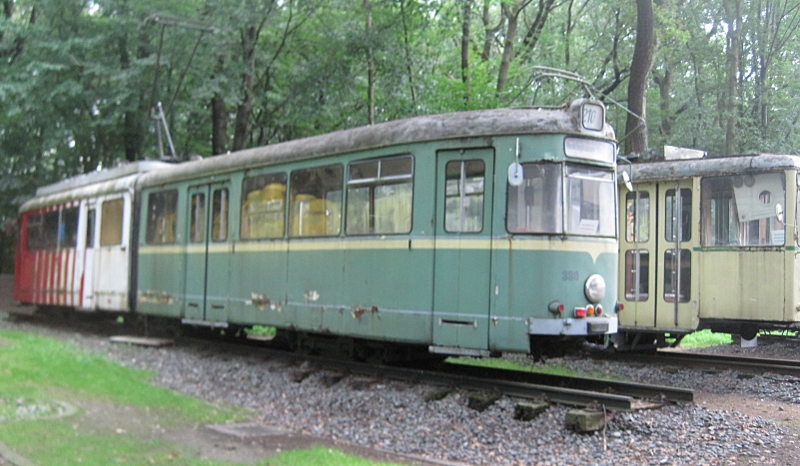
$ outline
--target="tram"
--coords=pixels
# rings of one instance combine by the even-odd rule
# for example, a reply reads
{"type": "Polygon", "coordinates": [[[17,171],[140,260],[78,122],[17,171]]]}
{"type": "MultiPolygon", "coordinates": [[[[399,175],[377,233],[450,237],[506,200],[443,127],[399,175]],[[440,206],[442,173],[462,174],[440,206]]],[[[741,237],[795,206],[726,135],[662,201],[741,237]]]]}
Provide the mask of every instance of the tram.
{"type": "Polygon", "coordinates": [[[702,329],[738,334],[752,340],[759,330],[797,328],[800,321],[800,261],[797,229],[800,156],[765,154],[725,157],[708,157],[702,152],[666,148],[664,159],[619,166],[620,177],[632,180],[631,189],[620,186],[620,289],[618,298],[624,309],[619,315],[620,329],[616,344],[622,348],[675,345],[688,333],[702,329]]]}
{"type": "MultiPolygon", "coordinates": [[[[582,99],[560,109],[497,109],[417,117],[332,133],[139,172],[135,176],[130,215],[129,311],[144,316],[232,332],[256,325],[273,326],[296,347],[325,352],[328,344],[344,346],[361,358],[384,357],[388,347],[421,347],[428,353],[486,356],[508,351],[541,354],[563,340],[588,339],[605,343],[617,329],[616,304],[617,287],[616,146],[602,103],[582,99]]],[[[74,201],[61,198],[35,201],[22,207],[21,225],[25,233],[37,211],[58,212],[58,231],[74,231],[75,239],[46,245],[45,250],[76,256],[101,244],[88,242],[84,230],[92,220],[80,208],[74,220],[66,220],[74,201]]],[[[16,295],[20,301],[39,303],[38,297],[61,293],[56,281],[41,280],[36,271],[26,277],[31,292],[16,295]]],[[[85,279],[78,266],[68,265],[73,282],[85,279]]],[[[50,300],[44,304],[81,305],[74,300],[50,300]]],[[[20,260],[24,261],[30,244],[22,242],[20,260]]]]}

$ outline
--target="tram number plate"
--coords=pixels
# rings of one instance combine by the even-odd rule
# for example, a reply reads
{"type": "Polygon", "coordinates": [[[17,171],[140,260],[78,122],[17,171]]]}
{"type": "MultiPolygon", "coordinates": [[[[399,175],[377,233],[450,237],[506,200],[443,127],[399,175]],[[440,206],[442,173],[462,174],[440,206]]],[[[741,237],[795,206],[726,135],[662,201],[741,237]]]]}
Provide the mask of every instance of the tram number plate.
{"type": "Polygon", "coordinates": [[[578,271],[562,271],[562,281],[577,281],[581,278],[578,271]]]}

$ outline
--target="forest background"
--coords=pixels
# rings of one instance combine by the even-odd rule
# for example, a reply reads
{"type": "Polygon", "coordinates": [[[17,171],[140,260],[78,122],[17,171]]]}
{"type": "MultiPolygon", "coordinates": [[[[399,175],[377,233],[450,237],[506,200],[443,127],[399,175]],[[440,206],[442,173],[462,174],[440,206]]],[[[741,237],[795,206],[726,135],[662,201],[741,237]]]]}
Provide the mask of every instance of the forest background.
{"type": "Polygon", "coordinates": [[[617,131],[622,155],[668,144],[699,149],[714,155],[766,152],[798,154],[800,109],[800,0],[468,0],[4,0],[0,25],[0,226],[0,271],[7,272],[17,209],[39,186],[124,161],[159,158],[159,149],[156,120],[159,101],[178,157],[209,156],[362,125],[418,115],[482,108],[560,105],[575,97],[592,96],[609,104],[608,119],[617,131]],[[542,67],[561,68],[584,77],[585,84],[552,77],[542,67]],[[642,116],[647,126],[640,125],[622,106],[642,116]]]}

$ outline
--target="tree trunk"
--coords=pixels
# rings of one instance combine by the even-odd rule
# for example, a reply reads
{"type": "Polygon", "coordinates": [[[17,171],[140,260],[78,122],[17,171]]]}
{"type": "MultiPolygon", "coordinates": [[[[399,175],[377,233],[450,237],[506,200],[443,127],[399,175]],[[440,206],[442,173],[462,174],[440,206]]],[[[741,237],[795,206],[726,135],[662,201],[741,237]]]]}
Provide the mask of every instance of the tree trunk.
{"type": "Polygon", "coordinates": [[[462,29],[461,52],[461,71],[462,79],[465,89],[464,99],[465,103],[470,101],[471,95],[471,89],[469,73],[469,56],[470,34],[470,27],[472,0],[465,0],[463,8],[462,29]]]}
{"type": "Polygon", "coordinates": [[[367,92],[368,104],[368,124],[370,125],[374,124],[375,116],[375,97],[374,93],[375,89],[375,67],[372,44],[372,20],[370,0],[364,0],[363,5],[367,12],[366,21],[366,37],[368,42],[367,47],[367,56],[368,88],[367,92]]]}
{"type": "Polygon", "coordinates": [[[405,0],[400,1],[401,13],[403,28],[405,56],[411,96],[414,114],[416,114],[417,106],[417,96],[414,77],[413,73],[408,26],[406,21],[405,0]]]}
{"type": "Polygon", "coordinates": [[[648,149],[648,137],[646,121],[646,95],[647,81],[652,65],[654,42],[654,16],[652,0],[637,0],[637,31],[628,90],[628,108],[634,115],[627,115],[626,134],[628,138],[625,145],[626,153],[641,153],[648,149]]]}
{"type": "MultiPolygon", "coordinates": [[[[212,155],[224,154],[226,151],[227,129],[227,112],[223,91],[217,90],[211,100],[212,138],[212,155]]],[[[217,75],[222,74],[224,67],[224,58],[221,54],[218,58],[215,71],[217,75]]],[[[217,78],[212,76],[212,80],[217,78]]]]}
{"type": "Polygon", "coordinates": [[[239,105],[238,104],[234,128],[234,138],[232,150],[236,151],[244,149],[250,136],[250,126],[249,122],[252,109],[255,67],[255,52],[257,37],[257,31],[255,25],[248,25],[242,34],[242,44],[244,56],[244,67],[242,75],[242,99],[239,105]]]}
{"type": "Polygon", "coordinates": [[[512,11],[504,2],[502,9],[507,22],[507,27],[500,66],[498,72],[498,76],[496,88],[498,94],[504,91],[507,84],[507,77],[511,62],[514,57],[514,44],[516,37],[516,33],[518,25],[518,17],[520,10],[515,7],[512,11]]]}
{"type": "Polygon", "coordinates": [[[736,138],[737,116],[738,82],[739,61],[742,21],[741,17],[742,7],[742,0],[724,0],[724,6],[728,25],[727,42],[727,97],[725,102],[726,130],[726,136],[724,149],[725,155],[732,155],[737,152],[736,138]]]}

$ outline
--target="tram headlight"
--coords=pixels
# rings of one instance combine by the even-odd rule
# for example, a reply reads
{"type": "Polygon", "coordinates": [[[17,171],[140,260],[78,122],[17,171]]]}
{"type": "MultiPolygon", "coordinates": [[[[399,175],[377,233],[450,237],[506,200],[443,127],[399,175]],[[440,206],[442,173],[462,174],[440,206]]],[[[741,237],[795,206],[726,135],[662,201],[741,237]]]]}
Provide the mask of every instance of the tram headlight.
{"type": "Polygon", "coordinates": [[[596,304],[604,298],[606,293],[606,287],[604,279],[598,274],[593,274],[585,281],[585,297],[591,302],[596,304]]]}

